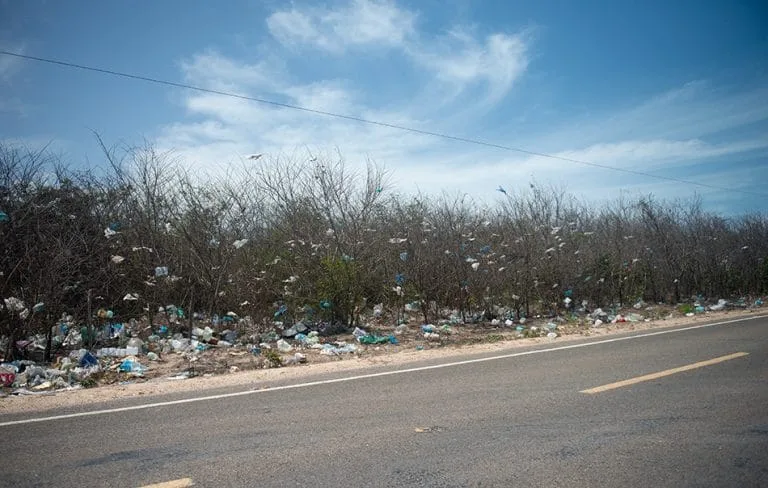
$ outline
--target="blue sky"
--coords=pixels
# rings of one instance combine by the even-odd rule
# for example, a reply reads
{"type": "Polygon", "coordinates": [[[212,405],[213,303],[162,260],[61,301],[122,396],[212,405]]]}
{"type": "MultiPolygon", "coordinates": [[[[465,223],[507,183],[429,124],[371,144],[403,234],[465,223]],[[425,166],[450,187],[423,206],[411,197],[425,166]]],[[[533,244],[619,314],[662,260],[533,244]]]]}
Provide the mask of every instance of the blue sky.
{"type": "MultiPolygon", "coordinates": [[[[768,174],[768,8],[764,1],[546,1],[528,2],[347,0],[322,2],[235,1],[69,2],[0,0],[0,49],[122,71],[506,145],[590,162],[763,193],[768,174]]],[[[90,130],[98,130],[109,143],[141,144],[146,139],[162,149],[172,149],[188,169],[216,174],[252,153],[305,159],[308,151],[332,158],[337,148],[353,168],[372,160],[391,170],[393,186],[401,191],[462,192],[489,201],[499,197],[495,187],[524,188],[532,181],[564,185],[570,192],[593,201],[649,193],[662,197],[683,197],[699,192],[708,208],[725,213],[768,210],[768,198],[665,182],[540,157],[455,142],[214,95],[161,86],[0,56],[0,138],[35,146],[49,142],[71,162],[96,166],[104,163],[90,130]]]]}

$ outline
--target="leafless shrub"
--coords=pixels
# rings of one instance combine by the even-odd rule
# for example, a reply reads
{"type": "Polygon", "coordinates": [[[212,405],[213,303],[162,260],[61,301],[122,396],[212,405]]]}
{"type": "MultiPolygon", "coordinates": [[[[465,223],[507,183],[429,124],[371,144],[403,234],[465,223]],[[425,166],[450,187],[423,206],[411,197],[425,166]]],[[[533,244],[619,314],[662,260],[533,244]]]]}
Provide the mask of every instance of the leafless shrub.
{"type": "MultiPolygon", "coordinates": [[[[211,315],[233,312],[259,325],[276,316],[285,321],[311,320],[350,325],[358,322],[362,313],[380,302],[390,311],[401,313],[407,304],[418,304],[425,322],[437,320],[445,309],[458,311],[466,320],[559,313],[569,309],[649,301],[681,302],[696,296],[713,299],[768,293],[768,217],[757,213],[728,219],[704,210],[700,200],[664,202],[649,196],[632,201],[624,199],[596,208],[577,201],[562,189],[535,184],[527,191],[509,195],[493,208],[481,207],[464,195],[402,196],[389,189],[387,172],[371,163],[361,172],[352,171],[340,156],[250,160],[222,178],[210,179],[184,171],[170,154],[159,153],[150,145],[125,150],[103,146],[107,172],[73,171],[46,151],[0,146],[0,210],[7,216],[0,224],[0,296],[22,300],[28,312],[0,308],[0,335],[15,340],[35,332],[51,335],[50,327],[62,313],[71,313],[87,324],[100,308],[112,310],[117,321],[142,316],[147,321],[168,319],[169,305],[211,315]]],[[[189,322],[170,320],[179,330],[189,326],[189,322]]]]}

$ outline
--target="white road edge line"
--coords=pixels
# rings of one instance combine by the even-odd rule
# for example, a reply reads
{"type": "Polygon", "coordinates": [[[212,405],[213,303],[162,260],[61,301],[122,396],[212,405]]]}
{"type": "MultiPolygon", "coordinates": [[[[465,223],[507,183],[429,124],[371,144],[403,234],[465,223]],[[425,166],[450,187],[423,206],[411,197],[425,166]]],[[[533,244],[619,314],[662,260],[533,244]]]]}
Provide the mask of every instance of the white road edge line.
{"type": "Polygon", "coordinates": [[[730,324],[757,319],[768,318],[768,314],[719,322],[703,324],[681,328],[665,330],[629,336],[606,339],[598,341],[567,345],[544,349],[533,350],[493,356],[411,368],[323,380],[244,391],[161,402],[67,414],[10,421],[0,422],[0,427],[99,415],[139,410],[236,397],[264,393],[338,383],[431,370],[531,355],[593,346],[622,341],[631,340],[716,326],[730,324]]]}

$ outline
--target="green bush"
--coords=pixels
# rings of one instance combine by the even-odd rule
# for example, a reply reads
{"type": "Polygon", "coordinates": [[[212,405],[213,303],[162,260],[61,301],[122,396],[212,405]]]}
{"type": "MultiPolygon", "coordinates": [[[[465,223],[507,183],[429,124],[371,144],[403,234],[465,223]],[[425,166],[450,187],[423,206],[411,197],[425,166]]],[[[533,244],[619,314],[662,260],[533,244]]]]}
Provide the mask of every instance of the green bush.
{"type": "Polygon", "coordinates": [[[274,368],[278,368],[283,366],[283,361],[280,355],[277,350],[271,349],[262,349],[262,355],[268,362],[270,367],[274,368]]]}

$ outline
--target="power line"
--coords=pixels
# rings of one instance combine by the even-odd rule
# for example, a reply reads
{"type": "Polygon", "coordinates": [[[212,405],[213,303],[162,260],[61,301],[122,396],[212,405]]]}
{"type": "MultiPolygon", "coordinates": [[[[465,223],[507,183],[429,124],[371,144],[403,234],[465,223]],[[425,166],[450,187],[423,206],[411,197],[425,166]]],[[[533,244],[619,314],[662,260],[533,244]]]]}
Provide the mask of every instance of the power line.
{"type": "Polygon", "coordinates": [[[713,185],[674,177],[655,174],[560,156],[469,138],[420,129],[342,114],[320,110],[244,95],[175,82],[139,75],[52,59],[33,56],[1,50],[0,54],[28,60],[105,74],[157,84],[245,100],[278,107],[290,109],[372,125],[424,135],[475,145],[498,149],[567,162],[638,176],[648,177],[666,181],[692,185],[715,190],[741,193],[768,198],[768,194],[713,185]]]}

